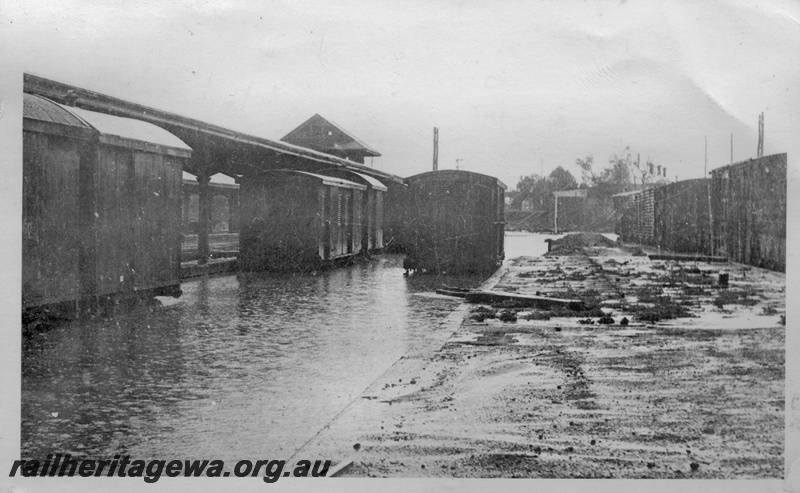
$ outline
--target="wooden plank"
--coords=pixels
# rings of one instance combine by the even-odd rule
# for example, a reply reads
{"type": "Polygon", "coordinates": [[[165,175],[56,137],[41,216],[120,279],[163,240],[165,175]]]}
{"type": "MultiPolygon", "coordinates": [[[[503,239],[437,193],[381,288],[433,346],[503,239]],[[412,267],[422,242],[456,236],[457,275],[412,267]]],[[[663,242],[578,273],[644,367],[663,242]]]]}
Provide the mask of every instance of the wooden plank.
{"type": "Polygon", "coordinates": [[[728,258],[721,256],[712,256],[699,254],[695,255],[689,254],[653,254],[647,256],[652,260],[679,261],[684,261],[707,262],[711,263],[713,262],[724,263],[728,262],[728,258]]]}
{"type": "Polygon", "coordinates": [[[469,289],[450,287],[445,286],[434,291],[438,294],[462,298],[465,298],[470,291],[469,289]]]}
{"type": "Polygon", "coordinates": [[[554,197],[574,197],[587,198],[588,194],[586,189],[577,189],[575,190],[561,191],[553,192],[554,197]]]}
{"type": "Polygon", "coordinates": [[[582,300],[553,298],[541,296],[516,294],[496,291],[477,290],[473,290],[466,294],[465,301],[472,303],[497,303],[507,301],[513,301],[520,304],[521,306],[547,309],[559,307],[565,307],[574,310],[581,310],[586,308],[582,300]]]}

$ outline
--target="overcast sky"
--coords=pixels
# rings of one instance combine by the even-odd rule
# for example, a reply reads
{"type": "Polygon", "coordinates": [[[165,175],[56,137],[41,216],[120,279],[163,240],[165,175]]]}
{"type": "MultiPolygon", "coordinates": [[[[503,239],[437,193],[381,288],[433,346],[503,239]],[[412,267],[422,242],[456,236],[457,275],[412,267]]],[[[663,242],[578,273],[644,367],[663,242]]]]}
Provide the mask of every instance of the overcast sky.
{"type": "Polygon", "coordinates": [[[440,168],[454,168],[458,158],[465,169],[495,175],[513,187],[521,175],[550,171],[560,164],[579,176],[574,161],[591,154],[601,164],[626,147],[668,168],[669,179],[703,177],[704,137],[709,136],[709,170],[730,162],[730,138],[733,133],[734,161],[756,156],[758,113],[765,112],[765,154],[788,152],[790,165],[798,149],[800,127],[800,2],[668,1],[617,0],[605,2],[523,1],[251,1],[239,0],[172,2],[145,0],[135,2],[26,0],[0,3],[4,45],[23,71],[276,140],[316,113],[334,121],[383,154],[373,165],[404,177],[431,169],[433,126],[440,127],[440,168]]]}

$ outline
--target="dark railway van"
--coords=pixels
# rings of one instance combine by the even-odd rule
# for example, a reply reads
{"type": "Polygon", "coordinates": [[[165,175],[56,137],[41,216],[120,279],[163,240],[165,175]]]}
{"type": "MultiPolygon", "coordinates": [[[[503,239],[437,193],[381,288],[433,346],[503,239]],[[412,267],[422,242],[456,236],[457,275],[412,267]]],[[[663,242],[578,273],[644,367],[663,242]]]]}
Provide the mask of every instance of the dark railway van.
{"type": "Polygon", "coordinates": [[[405,214],[401,239],[406,255],[405,268],[418,271],[445,273],[475,273],[495,270],[504,260],[504,193],[506,186],[494,177],[462,170],[440,170],[415,175],[406,179],[408,187],[404,202],[405,214]]]}
{"type": "Polygon", "coordinates": [[[23,209],[22,300],[24,309],[59,304],[79,308],[90,307],[105,299],[147,294],[180,294],[181,165],[191,156],[191,149],[169,132],[148,123],[64,106],[34,95],[24,94],[23,125],[23,209]]]}
{"type": "Polygon", "coordinates": [[[313,270],[334,262],[348,259],[362,252],[362,200],[368,186],[341,178],[294,170],[277,170],[242,179],[240,191],[241,197],[241,224],[239,265],[242,270],[273,270],[278,271],[313,270]]]}

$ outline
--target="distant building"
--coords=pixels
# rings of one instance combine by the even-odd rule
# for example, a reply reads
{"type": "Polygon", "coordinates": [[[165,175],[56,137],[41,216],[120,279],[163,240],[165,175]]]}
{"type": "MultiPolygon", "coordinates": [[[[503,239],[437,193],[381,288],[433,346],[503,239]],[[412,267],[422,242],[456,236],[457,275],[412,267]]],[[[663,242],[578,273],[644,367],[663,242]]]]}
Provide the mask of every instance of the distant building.
{"type": "Polygon", "coordinates": [[[337,124],[326,119],[316,114],[280,139],[281,141],[322,152],[363,164],[365,157],[377,157],[382,155],[371,148],[337,124]]]}

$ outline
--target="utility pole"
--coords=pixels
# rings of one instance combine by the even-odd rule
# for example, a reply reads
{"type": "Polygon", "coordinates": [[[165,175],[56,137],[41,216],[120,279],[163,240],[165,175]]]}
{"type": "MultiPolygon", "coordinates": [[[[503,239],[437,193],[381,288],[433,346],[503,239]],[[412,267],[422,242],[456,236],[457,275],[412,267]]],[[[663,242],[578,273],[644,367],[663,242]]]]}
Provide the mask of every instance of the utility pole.
{"type": "Polygon", "coordinates": [[[762,112],[759,116],[758,132],[759,130],[757,149],[757,157],[763,157],[764,131],[764,113],[762,112]]]}
{"type": "Polygon", "coordinates": [[[733,133],[731,133],[730,148],[730,162],[732,165],[733,161],[733,133]]]}
{"type": "Polygon", "coordinates": [[[558,192],[554,193],[554,234],[558,234],[558,192]]]}
{"type": "Polygon", "coordinates": [[[433,138],[434,139],[433,146],[433,169],[434,171],[438,170],[438,127],[434,127],[434,131],[433,138]]]}
{"type": "MultiPolygon", "coordinates": [[[[707,195],[708,209],[709,231],[709,251],[712,256],[714,255],[714,240],[712,203],[711,196],[711,183],[709,180],[707,183],[707,195]]],[[[708,147],[707,142],[707,136],[705,136],[705,146],[704,169],[704,179],[707,179],[707,162],[708,158],[707,151],[708,147]]]]}

